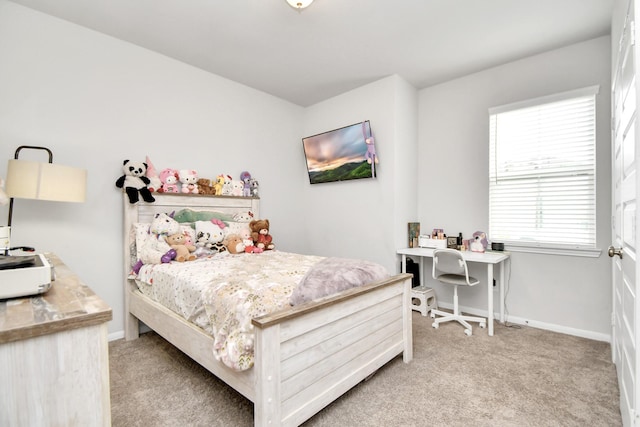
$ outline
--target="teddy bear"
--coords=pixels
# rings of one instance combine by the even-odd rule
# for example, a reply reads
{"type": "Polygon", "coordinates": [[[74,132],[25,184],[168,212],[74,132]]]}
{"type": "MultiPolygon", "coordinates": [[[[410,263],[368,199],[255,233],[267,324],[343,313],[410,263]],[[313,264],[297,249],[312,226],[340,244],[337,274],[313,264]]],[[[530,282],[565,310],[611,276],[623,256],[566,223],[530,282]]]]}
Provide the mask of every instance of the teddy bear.
{"type": "Polygon", "coordinates": [[[164,238],[165,236],[175,234],[180,232],[180,224],[169,215],[165,213],[160,213],[155,215],[149,227],[149,235],[142,248],[138,248],[139,259],[142,264],[157,264],[170,262],[176,255],[176,251],[171,248],[164,238]]]}
{"type": "Polygon", "coordinates": [[[196,170],[190,170],[184,169],[179,171],[178,178],[182,185],[181,190],[182,193],[189,193],[198,194],[199,192],[197,184],[198,178],[196,170]]]}
{"type": "Polygon", "coordinates": [[[137,162],[128,160],[124,160],[122,168],[124,173],[116,182],[116,187],[124,189],[128,196],[130,204],[136,204],[139,200],[140,195],[144,201],[150,203],[155,201],[155,199],[147,186],[150,182],[149,178],[146,177],[147,164],[143,162],[137,162]]]}
{"type": "Polygon", "coordinates": [[[240,235],[236,234],[230,234],[225,238],[224,243],[229,253],[233,254],[244,253],[245,251],[245,246],[240,235]]]}
{"type": "Polygon", "coordinates": [[[210,195],[215,195],[215,190],[210,180],[206,178],[201,178],[197,180],[197,185],[199,193],[199,194],[210,195]]]}
{"type": "Polygon", "coordinates": [[[473,238],[470,244],[470,250],[474,252],[485,252],[488,243],[486,237],[486,233],[479,231],[473,232],[473,238]]]}
{"type": "Polygon", "coordinates": [[[160,172],[159,177],[162,183],[161,190],[160,188],[159,192],[173,193],[179,193],[177,182],[178,182],[178,173],[175,169],[167,168],[160,172]]]}
{"type": "Polygon", "coordinates": [[[254,220],[250,221],[249,226],[252,232],[251,236],[253,240],[256,247],[266,250],[270,250],[276,248],[272,240],[272,237],[269,233],[269,219],[261,219],[259,220],[254,220]]]}
{"type": "Polygon", "coordinates": [[[190,261],[195,260],[196,258],[195,254],[191,253],[196,250],[195,246],[189,246],[185,244],[185,235],[179,232],[177,233],[165,236],[165,239],[169,246],[176,251],[176,255],[175,260],[179,262],[190,261]]]}

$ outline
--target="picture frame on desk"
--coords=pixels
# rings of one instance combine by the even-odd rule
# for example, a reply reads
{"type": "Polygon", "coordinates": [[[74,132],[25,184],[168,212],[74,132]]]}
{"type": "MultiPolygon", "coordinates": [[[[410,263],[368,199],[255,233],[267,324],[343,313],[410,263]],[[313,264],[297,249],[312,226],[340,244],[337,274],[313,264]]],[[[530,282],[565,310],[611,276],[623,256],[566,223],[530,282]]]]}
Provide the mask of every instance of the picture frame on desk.
{"type": "Polygon", "coordinates": [[[408,248],[415,248],[419,247],[419,241],[418,241],[420,233],[420,222],[408,222],[408,248]]]}
{"type": "Polygon", "coordinates": [[[457,241],[457,237],[453,236],[448,236],[447,239],[447,248],[452,249],[458,249],[457,241]]]}

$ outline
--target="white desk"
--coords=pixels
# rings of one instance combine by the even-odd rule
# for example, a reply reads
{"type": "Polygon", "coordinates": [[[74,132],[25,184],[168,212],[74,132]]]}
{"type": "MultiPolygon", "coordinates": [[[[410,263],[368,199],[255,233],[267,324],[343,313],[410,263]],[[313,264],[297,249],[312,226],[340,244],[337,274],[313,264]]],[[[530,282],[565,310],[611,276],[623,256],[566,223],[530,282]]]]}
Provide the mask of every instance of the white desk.
{"type": "MultiPolygon", "coordinates": [[[[493,337],[493,323],[494,317],[493,290],[494,268],[495,264],[499,266],[499,279],[496,281],[499,288],[500,323],[504,323],[504,261],[509,258],[509,254],[505,252],[489,252],[481,253],[469,251],[461,251],[465,260],[470,263],[482,263],[487,264],[487,286],[488,308],[488,335],[493,337]]],[[[423,257],[432,258],[435,249],[429,248],[404,248],[397,251],[398,254],[402,255],[402,272],[406,272],[406,256],[420,257],[420,264],[419,262],[421,284],[424,284],[424,278],[423,257]]]]}

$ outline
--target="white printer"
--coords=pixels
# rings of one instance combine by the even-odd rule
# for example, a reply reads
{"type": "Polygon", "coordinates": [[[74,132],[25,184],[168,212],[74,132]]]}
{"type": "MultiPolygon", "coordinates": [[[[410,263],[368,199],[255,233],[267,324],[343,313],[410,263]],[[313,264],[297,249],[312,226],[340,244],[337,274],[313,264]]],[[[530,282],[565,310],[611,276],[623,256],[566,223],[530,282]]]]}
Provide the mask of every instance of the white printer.
{"type": "Polygon", "coordinates": [[[34,255],[14,255],[0,256],[0,299],[14,298],[41,294],[47,291],[51,288],[51,282],[55,279],[54,270],[50,263],[43,254],[36,254],[34,255]]]}

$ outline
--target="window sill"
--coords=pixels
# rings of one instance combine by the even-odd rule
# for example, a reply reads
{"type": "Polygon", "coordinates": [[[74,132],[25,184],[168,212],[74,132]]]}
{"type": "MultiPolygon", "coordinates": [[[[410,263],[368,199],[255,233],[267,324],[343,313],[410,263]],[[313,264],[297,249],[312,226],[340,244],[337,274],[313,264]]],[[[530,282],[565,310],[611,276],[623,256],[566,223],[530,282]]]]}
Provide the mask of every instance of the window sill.
{"type": "Polygon", "coordinates": [[[567,256],[584,257],[596,258],[600,257],[602,250],[597,248],[558,248],[546,247],[528,246],[524,245],[522,246],[505,244],[505,251],[542,254],[567,256]]]}

